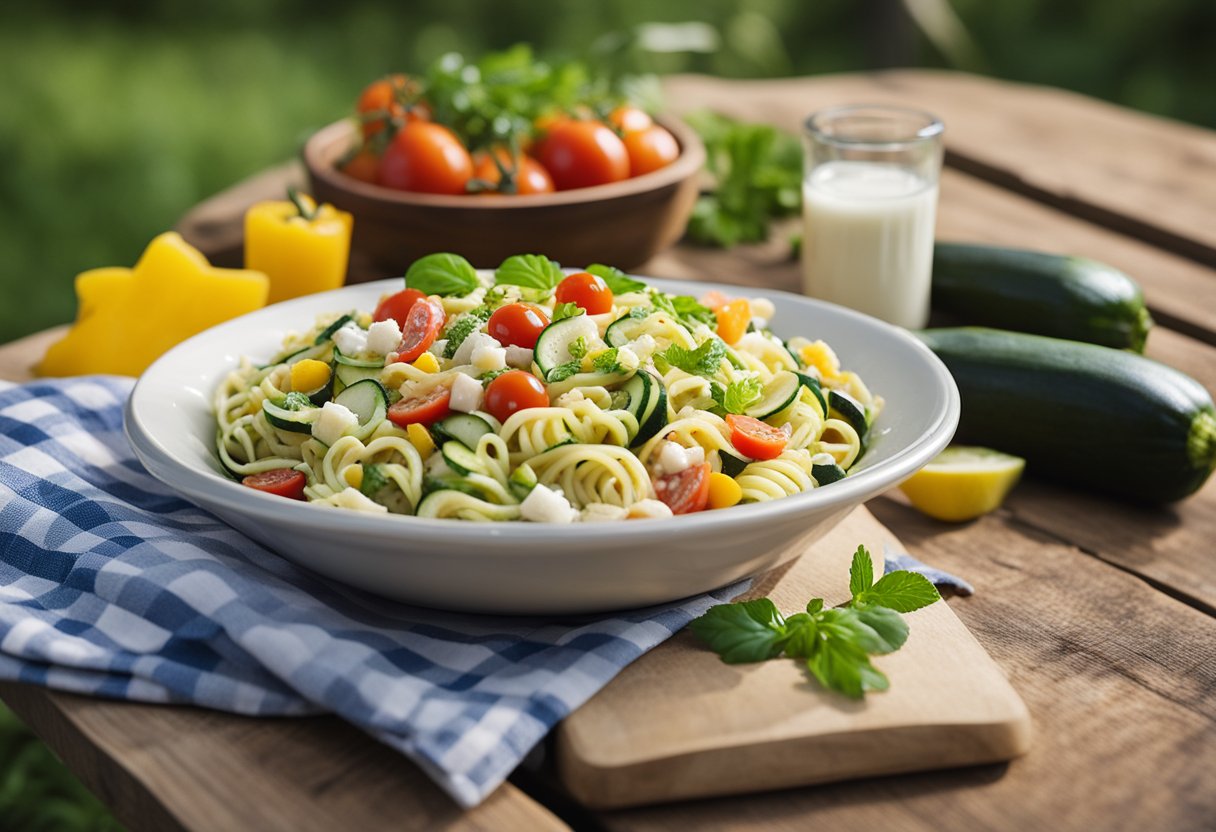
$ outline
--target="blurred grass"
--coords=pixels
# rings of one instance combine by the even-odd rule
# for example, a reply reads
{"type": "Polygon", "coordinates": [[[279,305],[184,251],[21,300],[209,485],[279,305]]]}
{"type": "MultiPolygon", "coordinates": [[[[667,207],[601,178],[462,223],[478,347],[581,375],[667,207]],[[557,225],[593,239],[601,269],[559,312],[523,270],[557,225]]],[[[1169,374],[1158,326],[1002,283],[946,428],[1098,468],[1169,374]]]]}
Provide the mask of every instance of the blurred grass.
{"type": "MultiPolygon", "coordinates": [[[[899,0],[754,0],[746,5],[724,0],[628,0],[591,4],[576,0],[497,0],[418,0],[406,6],[378,0],[338,4],[316,0],[224,0],[188,6],[169,0],[125,0],[109,3],[63,0],[0,10],[0,343],[72,318],[76,306],[71,284],[76,273],[95,266],[133,263],[147,242],[201,199],[294,153],[304,135],[347,112],[363,83],[387,71],[417,69],[449,49],[477,52],[529,40],[543,53],[584,55],[592,44],[648,21],[704,21],[717,44],[712,52],[648,54],[646,68],[657,72],[698,71],[733,76],[763,76],[857,70],[890,65],[945,66],[946,46],[935,49],[903,17],[899,0]]],[[[968,37],[969,65],[1008,79],[1059,86],[1216,128],[1216,4],[1206,0],[1087,0],[951,0],[968,37]]],[[[0,829],[105,830],[119,828],[43,747],[0,705],[0,829]]]]}

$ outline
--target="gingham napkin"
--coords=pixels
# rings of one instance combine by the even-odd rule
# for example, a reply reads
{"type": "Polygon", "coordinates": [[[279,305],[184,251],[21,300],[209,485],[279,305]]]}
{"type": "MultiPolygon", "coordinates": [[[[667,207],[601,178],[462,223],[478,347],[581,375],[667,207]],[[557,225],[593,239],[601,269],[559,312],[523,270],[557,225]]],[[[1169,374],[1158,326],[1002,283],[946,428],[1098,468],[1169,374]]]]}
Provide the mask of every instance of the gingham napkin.
{"type": "Polygon", "coordinates": [[[129,378],[88,377],[0,388],[0,678],[118,699],[187,703],[250,715],[337,714],[413,759],[463,806],[474,806],[498,786],[553,725],[594,694],[630,662],[667,638],[709,607],[739,594],[746,583],[671,605],[594,618],[520,619],[450,614],[388,602],[301,571],[212,516],[170,493],[139,466],[122,432],[122,406],[133,384],[129,378]]]}

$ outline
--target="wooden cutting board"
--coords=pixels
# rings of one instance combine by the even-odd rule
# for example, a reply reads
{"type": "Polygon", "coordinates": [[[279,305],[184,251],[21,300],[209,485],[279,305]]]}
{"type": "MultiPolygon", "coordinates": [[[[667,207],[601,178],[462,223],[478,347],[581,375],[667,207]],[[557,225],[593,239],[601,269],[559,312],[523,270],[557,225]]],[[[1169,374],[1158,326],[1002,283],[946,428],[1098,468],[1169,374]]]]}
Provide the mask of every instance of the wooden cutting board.
{"type": "MultiPolygon", "coordinates": [[[[880,775],[1010,760],[1028,751],[1031,731],[1027,709],[1004,675],[944,601],[907,615],[911,635],[902,650],[874,661],[890,677],[891,689],[856,702],[820,689],[797,661],[784,659],[749,665],[725,665],[686,630],[638,660],[560,725],[556,741],[558,771],[567,788],[586,806],[615,808],[681,799],[765,790],[880,775]]],[[[864,543],[875,558],[875,576],[881,574],[884,543],[900,544],[863,506],[855,511],[797,561],[759,579],[745,597],[769,596],[786,615],[802,610],[811,597],[823,597],[829,606],[848,600],[848,567],[857,545],[864,543]]]]}

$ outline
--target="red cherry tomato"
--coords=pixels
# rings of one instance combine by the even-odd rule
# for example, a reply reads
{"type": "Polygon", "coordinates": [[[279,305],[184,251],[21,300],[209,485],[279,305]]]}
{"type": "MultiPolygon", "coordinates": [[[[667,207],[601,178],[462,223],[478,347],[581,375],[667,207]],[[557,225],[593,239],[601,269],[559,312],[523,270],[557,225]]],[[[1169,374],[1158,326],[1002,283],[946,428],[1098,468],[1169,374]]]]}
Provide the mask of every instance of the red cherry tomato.
{"type": "Polygon", "coordinates": [[[408,288],[382,299],[377,306],[373,314],[373,321],[379,322],[391,319],[396,321],[400,327],[404,327],[409,313],[416,301],[425,299],[427,296],[417,289],[408,288]]]}
{"type": "Polygon", "coordinates": [[[624,144],[612,129],[600,122],[571,120],[559,123],[552,127],[538,149],[540,162],[550,174],[558,191],[600,185],[623,180],[629,177],[629,156],[624,144]]]}
{"type": "Polygon", "coordinates": [[[709,463],[703,463],[660,478],[655,484],[656,496],[670,508],[674,514],[685,514],[704,510],[708,506],[710,473],[711,469],[709,463]]]}
{"type": "Polygon", "coordinates": [[[651,116],[641,109],[631,105],[625,104],[613,109],[608,118],[609,123],[613,126],[623,135],[642,131],[652,126],[653,122],[651,116]]]}
{"type": "Polygon", "coordinates": [[[423,104],[417,103],[407,109],[406,101],[416,97],[418,90],[416,82],[404,75],[395,74],[374,81],[361,92],[356,109],[363,121],[362,130],[365,140],[383,131],[388,124],[388,119],[394,119],[400,121],[429,120],[429,111],[423,104]],[[388,118],[373,118],[373,115],[382,115],[388,118]]]}
{"type": "Polygon", "coordinates": [[[789,438],[786,432],[754,418],[742,415],[728,414],[725,420],[731,431],[731,441],[735,448],[746,457],[757,460],[768,460],[779,456],[785,448],[789,438]]]}
{"type": "Polygon", "coordinates": [[[680,151],[678,143],[673,135],[660,125],[653,125],[639,132],[626,133],[623,140],[628,154],[630,166],[630,176],[634,177],[660,169],[670,164],[678,158],[680,151]]]}
{"type": "Polygon", "coordinates": [[[558,284],[554,297],[558,303],[574,303],[590,315],[606,313],[612,310],[614,296],[612,292],[601,278],[586,272],[580,272],[569,275],[558,284]]]}
{"type": "Polygon", "coordinates": [[[488,153],[480,153],[475,156],[474,178],[496,185],[496,190],[484,192],[513,195],[525,195],[551,193],[555,190],[552,179],[546,170],[533,158],[525,154],[521,154],[517,163],[505,148],[496,148],[492,155],[488,153]],[[504,184],[501,170],[495,160],[495,156],[508,173],[508,181],[504,184]]]}
{"type": "Polygon", "coordinates": [[[465,193],[467,184],[473,175],[473,162],[468,152],[454,133],[444,126],[429,122],[415,121],[406,124],[392,139],[381,158],[378,182],[384,186],[406,191],[454,195],[465,193]]]}
{"type": "Polygon", "coordinates": [[[487,411],[501,422],[505,422],[513,413],[524,409],[549,406],[549,398],[544,385],[536,376],[521,370],[511,370],[496,377],[488,385],[485,392],[484,405],[487,411]]]}
{"type": "Polygon", "coordinates": [[[358,180],[372,184],[376,184],[379,170],[379,159],[369,149],[364,149],[348,160],[341,169],[344,174],[358,180]]]}
{"type": "Polygon", "coordinates": [[[540,333],[551,321],[543,310],[530,304],[514,303],[499,307],[488,320],[487,329],[488,333],[502,344],[533,349],[540,333]]]}
{"type": "Polygon", "coordinates": [[[415,423],[429,426],[450,414],[451,387],[447,385],[440,385],[433,388],[425,394],[417,397],[403,398],[389,407],[386,416],[395,424],[402,428],[415,423]]]}
{"type": "Polygon", "coordinates": [[[247,476],[242,479],[242,485],[267,493],[298,500],[303,500],[306,478],[303,473],[289,468],[281,468],[247,476]]]}
{"type": "Polygon", "coordinates": [[[402,340],[396,352],[398,361],[412,362],[429,349],[436,339],[445,322],[445,314],[441,306],[436,301],[426,300],[422,302],[415,302],[410,309],[402,326],[402,340]]]}

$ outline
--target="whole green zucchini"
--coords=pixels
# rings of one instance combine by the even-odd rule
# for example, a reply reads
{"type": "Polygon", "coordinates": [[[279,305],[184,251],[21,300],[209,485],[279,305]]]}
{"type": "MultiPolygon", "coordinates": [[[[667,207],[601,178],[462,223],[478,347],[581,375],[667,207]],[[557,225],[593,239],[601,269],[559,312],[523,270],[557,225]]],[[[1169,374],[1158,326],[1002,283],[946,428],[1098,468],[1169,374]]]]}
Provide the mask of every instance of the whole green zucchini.
{"type": "Polygon", "coordinates": [[[1078,342],[983,328],[957,328],[924,330],[916,334],[946,363],[961,392],[962,414],[956,441],[983,445],[1026,458],[1030,472],[1065,482],[1142,501],[1165,502],[1182,499],[1200,488],[1216,465],[1216,415],[1210,395],[1198,382],[1183,373],[1136,354],[1078,342]]]}
{"type": "Polygon", "coordinates": [[[1123,272],[1093,260],[1024,250],[980,245],[940,243],[935,246],[932,279],[932,306],[958,318],[961,323],[1021,331],[1142,352],[1152,323],[1139,285],[1123,272]]]}

